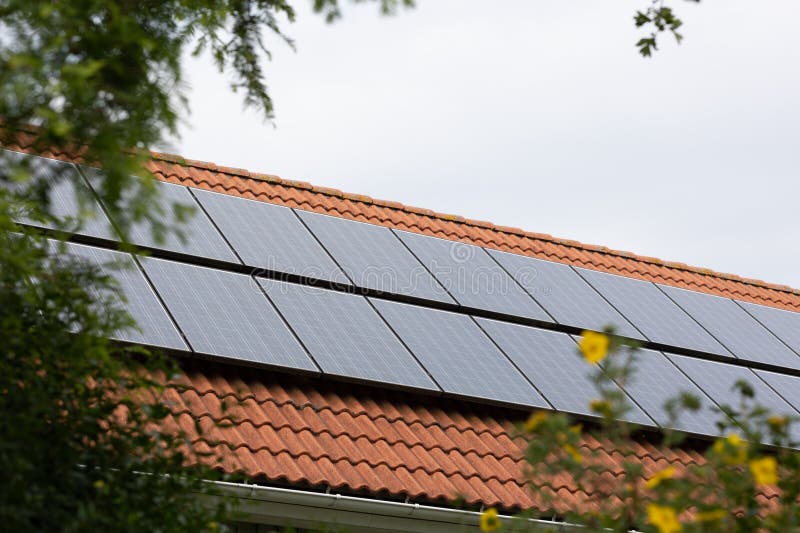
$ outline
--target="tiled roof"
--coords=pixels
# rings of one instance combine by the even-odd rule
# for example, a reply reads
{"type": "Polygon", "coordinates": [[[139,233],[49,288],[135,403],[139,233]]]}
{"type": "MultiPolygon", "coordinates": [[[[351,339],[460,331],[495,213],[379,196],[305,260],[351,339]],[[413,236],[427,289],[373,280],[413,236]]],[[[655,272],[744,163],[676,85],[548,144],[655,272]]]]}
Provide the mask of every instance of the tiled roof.
{"type": "MultiPolygon", "coordinates": [[[[522,452],[523,440],[515,436],[514,423],[525,419],[527,413],[429,397],[409,395],[315,379],[300,380],[286,375],[198,362],[189,367],[180,388],[166,389],[174,412],[168,423],[187,432],[197,446],[222,450],[224,470],[243,474],[257,481],[367,494],[384,497],[452,503],[461,500],[471,505],[495,505],[508,510],[537,506],[524,482],[522,452]],[[198,439],[193,421],[211,429],[205,439],[198,439]],[[229,420],[215,428],[211,421],[229,420]],[[223,412],[223,400],[230,406],[223,412]]],[[[503,250],[793,310],[800,311],[800,290],[627,253],[402,205],[243,170],[222,167],[163,154],[154,154],[152,170],[159,179],[277,204],[349,218],[503,250]]],[[[631,444],[649,473],[670,464],[681,466],[702,460],[700,454],[690,448],[663,453],[644,439],[631,444]]],[[[567,481],[549,480],[558,497],[555,512],[592,505],[588,496],[567,481]]],[[[582,446],[599,452],[601,460],[619,476],[620,458],[611,444],[586,437],[582,446]]],[[[19,140],[23,148],[33,139],[23,134],[19,140]]]]}
{"type": "MultiPolygon", "coordinates": [[[[514,427],[527,414],[498,408],[419,397],[362,387],[340,385],[315,379],[305,380],[271,372],[193,363],[176,388],[167,389],[167,400],[172,412],[167,426],[184,431],[199,451],[220,453],[224,470],[259,481],[359,493],[440,504],[462,501],[469,506],[490,505],[515,510],[537,506],[523,474],[525,441],[514,427]],[[202,438],[195,428],[195,419],[205,431],[202,438]]],[[[672,464],[680,471],[688,465],[702,461],[702,454],[691,449],[662,452],[643,438],[631,442],[631,450],[642,462],[646,477],[672,464]]],[[[543,481],[556,494],[553,511],[594,507],[591,495],[579,492],[568,479],[543,481]]],[[[587,435],[581,447],[586,455],[597,451],[597,460],[609,469],[612,479],[622,477],[621,457],[609,442],[601,442],[587,435]]]]}

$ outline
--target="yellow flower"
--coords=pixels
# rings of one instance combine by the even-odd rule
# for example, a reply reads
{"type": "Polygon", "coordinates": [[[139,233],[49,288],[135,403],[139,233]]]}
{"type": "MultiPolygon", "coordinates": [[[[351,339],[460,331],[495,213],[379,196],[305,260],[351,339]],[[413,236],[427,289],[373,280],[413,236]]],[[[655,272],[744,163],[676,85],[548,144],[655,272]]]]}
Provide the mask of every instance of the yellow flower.
{"type": "Polygon", "coordinates": [[[716,440],[712,446],[712,450],[718,455],[721,456],[724,463],[730,465],[742,464],[746,461],[748,453],[748,443],[742,440],[738,434],[732,433],[725,438],[716,440]]]}
{"type": "Polygon", "coordinates": [[[531,414],[531,415],[526,422],[524,427],[527,432],[533,432],[546,420],[548,416],[546,412],[542,411],[538,411],[531,414]]]}
{"type": "Polygon", "coordinates": [[[611,408],[611,404],[608,400],[592,399],[589,405],[591,410],[596,413],[606,416],[610,414],[611,408]]]}
{"type": "Polygon", "coordinates": [[[575,462],[580,463],[584,460],[580,452],[570,443],[563,444],[563,448],[565,451],[575,462]]]}
{"type": "Polygon", "coordinates": [[[674,466],[668,466],[654,475],[646,481],[646,486],[648,489],[652,489],[659,485],[664,480],[672,478],[675,474],[675,470],[674,466]]]}
{"type": "Polygon", "coordinates": [[[772,430],[776,432],[782,430],[785,426],[787,421],[785,417],[777,415],[771,415],[767,420],[768,425],[772,430]]]}
{"type": "Polygon", "coordinates": [[[777,462],[775,458],[770,456],[754,459],[749,462],[749,468],[755,482],[760,485],[775,485],[778,481],[777,466],[777,462]]]}
{"type": "Polygon", "coordinates": [[[492,507],[483,512],[480,517],[480,527],[481,531],[486,532],[490,532],[495,531],[501,528],[502,524],[498,516],[498,513],[496,509],[492,507]]]}
{"type": "Polygon", "coordinates": [[[648,522],[656,527],[660,533],[676,533],[681,531],[682,527],[677,518],[677,514],[674,508],[651,503],[647,505],[648,522]]]}
{"type": "Polygon", "coordinates": [[[606,356],[608,351],[610,341],[608,336],[602,333],[588,331],[583,331],[581,340],[579,343],[580,350],[586,360],[592,364],[596,364],[603,360],[606,356]]]}
{"type": "Polygon", "coordinates": [[[701,511],[696,513],[694,519],[698,522],[713,522],[721,520],[725,518],[729,514],[724,509],[718,508],[713,510],[701,511]]]}

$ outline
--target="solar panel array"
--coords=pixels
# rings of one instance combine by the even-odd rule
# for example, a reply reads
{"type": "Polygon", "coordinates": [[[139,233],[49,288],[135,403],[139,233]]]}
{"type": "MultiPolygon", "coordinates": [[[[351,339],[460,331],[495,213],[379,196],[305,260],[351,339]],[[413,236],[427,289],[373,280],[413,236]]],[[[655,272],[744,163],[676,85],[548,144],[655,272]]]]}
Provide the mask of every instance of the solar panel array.
{"type": "MultiPolygon", "coordinates": [[[[739,409],[741,402],[741,397],[734,386],[739,381],[744,381],[750,384],[754,391],[757,403],[767,408],[772,414],[797,417],[799,412],[755,374],[753,370],[744,367],[690,357],[675,355],[670,355],[671,360],[719,406],[727,406],[733,409],[739,409]]],[[[800,439],[800,428],[795,424],[792,436],[795,440],[800,439]]]]}
{"type": "Polygon", "coordinates": [[[193,189],[193,194],[245,264],[256,268],[302,277],[329,281],[342,284],[349,284],[348,279],[326,251],[305,227],[293,210],[285,207],[204,190],[193,189]]]}
{"type": "MultiPolygon", "coordinates": [[[[683,413],[676,428],[698,435],[714,435],[715,406],[735,400],[729,386],[740,376],[754,382],[759,400],[780,412],[795,412],[800,406],[800,314],[572,266],[245,199],[159,182],[165,225],[172,226],[171,203],[193,206],[196,215],[188,222],[185,242],[171,236],[163,244],[153,241],[146,226],[132,228],[131,241],[151,249],[156,257],[135,260],[125,253],[70,243],[67,252],[104,267],[111,260],[128,264],[128,269],[113,272],[127,297],[126,306],[142,327],[140,332],[120,332],[119,339],[245,363],[529,407],[549,408],[591,417],[588,403],[595,395],[570,333],[613,325],[619,334],[644,341],[648,349],[640,351],[637,376],[619,385],[630,398],[629,420],[646,425],[670,425],[663,402],[684,390],[700,398],[705,408],[696,413],[683,413]],[[327,288],[311,288],[307,280],[328,281],[327,288]]],[[[76,183],[100,216],[77,230],[75,240],[96,244],[90,237],[112,240],[111,225],[90,192],[100,171],[86,170],[89,179],[83,182],[74,165],[41,158],[30,158],[43,179],[53,179],[54,171],[70,177],[61,183],[76,183]]],[[[73,189],[54,189],[54,212],[65,217],[82,214],[73,189]]]]}
{"type": "Polygon", "coordinates": [[[477,246],[403,231],[395,231],[395,233],[461,306],[551,322],[550,316],[534,300],[489,256],[485,250],[477,246]]]}
{"type": "Polygon", "coordinates": [[[601,330],[607,326],[613,326],[617,334],[639,340],[645,340],[644,336],[635,328],[606,300],[568,265],[494,250],[487,250],[507,272],[539,302],[558,323],[583,329],[601,330]]]}
{"type": "Polygon", "coordinates": [[[800,357],[732,300],[713,295],[695,292],[668,286],[659,286],[663,291],[696,320],[733,354],[742,359],[795,369],[800,369],[800,357]]]}
{"type": "Polygon", "coordinates": [[[260,279],[259,282],[324,372],[332,375],[425,389],[439,389],[364,296],[269,280],[260,279]]]}
{"type": "Polygon", "coordinates": [[[452,303],[452,299],[447,292],[416,259],[388,228],[306,211],[297,211],[298,215],[341,267],[356,286],[376,290],[381,292],[400,294],[437,301],[452,303]]]}
{"type": "Polygon", "coordinates": [[[64,230],[98,238],[115,239],[115,234],[110,222],[89,187],[73,164],[42,157],[23,155],[16,152],[0,150],[0,176],[7,175],[15,164],[27,164],[31,177],[29,182],[8,185],[22,192],[23,188],[33,190],[42,185],[49,187],[49,213],[64,223],[56,224],[51,220],[35,220],[22,211],[16,219],[17,222],[47,229],[64,230]]]}
{"type": "Polygon", "coordinates": [[[194,351],[203,354],[229,359],[239,360],[307,371],[318,371],[306,351],[264,295],[256,282],[247,275],[153,258],[144,258],[142,262],[146,273],[151,280],[194,351]]]}
{"type": "Polygon", "coordinates": [[[712,409],[715,405],[713,401],[660,352],[652,350],[642,350],[636,354],[635,371],[632,377],[622,386],[634,398],[644,410],[652,416],[659,425],[695,434],[716,436],[715,422],[718,418],[712,409]],[[697,411],[686,410],[674,411],[678,416],[672,418],[666,407],[667,402],[680,397],[682,393],[691,394],[700,401],[701,409],[697,411]]]}
{"type": "Polygon", "coordinates": [[[450,312],[383,300],[372,300],[377,309],[421,362],[445,392],[528,406],[545,407],[550,406],[528,380],[521,374],[469,316],[450,312]]]}
{"type": "Polygon", "coordinates": [[[727,350],[691,317],[687,314],[652,283],[640,280],[582,268],[574,269],[636,327],[650,341],[655,343],[682,347],[712,354],[733,357],[727,350]]]}
{"type": "MultiPolygon", "coordinates": [[[[542,393],[557,410],[595,416],[589,407],[592,400],[598,397],[597,389],[589,376],[592,369],[578,354],[574,340],[568,334],[488,319],[478,318],[478,323],[517,366],[520,370],[542,393]]],[[[641,424],[652,425],[654,421],[632,402],[628,402],[631,410],[627,417],[628,421],[641,424]]],[[[606,379],[605,387],[615,388],[610,379],[606,379]]]]}
{"type": "MultiPolygon", "coordinates": [[[[117,332],[114,338],[128,342],[156,347],[178,350],[188,350],[187,345],[146,279],[135,263],[132,256],[126,253],[72,243],[58,243],[53,241],[53,251],[62,252],[56,249],[62,244],[65,248],[64,252],[70,257],[100,268],[102,272],[115,280],[125,300],[122,305],[136,322],[138,329],[128,329],[117,332]]],[[[102,297],[108,295],[97,295],[102,297]]]]}

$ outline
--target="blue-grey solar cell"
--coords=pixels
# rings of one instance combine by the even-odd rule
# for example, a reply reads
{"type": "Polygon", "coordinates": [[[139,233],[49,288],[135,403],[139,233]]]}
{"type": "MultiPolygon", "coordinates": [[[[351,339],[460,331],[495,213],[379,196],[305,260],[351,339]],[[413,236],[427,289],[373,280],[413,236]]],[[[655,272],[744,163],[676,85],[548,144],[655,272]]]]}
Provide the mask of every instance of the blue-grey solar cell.
{"type": "Polygon", "coordinates": [[[549,407],[546,401],[511,363],[469,316],[406,304],[377,299],[371,299],[380,313],[445,392],[528,406],[549,407]]]}
{"type": "Polygon", "coordinates": [[[147,274],[194,350],[199,353],[231,359],[317,372],[317,368],[305,350],[278,314],[254,279],[246,275],[152,258],[143,258],[142,263],[147,274]]]}
{"type": "Polygon", "coordinates": [[[748,302],[736,301],[736,303],[742,307],[752,316],[779,338],[797,353],[800,354],[800,313],[769,307],[748,302]]]}
{"type": "Polygon", "coordinates": [[[754,370],[758,375],[784,399],[789,403],[800,413],[800,377],[760,370],[754,370]]]}
{"type": "Polygon", "coordinates": [[[468,244],[402,231],[395,230],[396,234],[435,277],[462,306],[551,322],[550,316],[480,247],[468,244]]]}
{"type": "MultiPolygon", "coordinates": [[[[61,243],[64,247],[63,252],[88,264],[100,267],[103,272],[117,281],[126,301],[123,306],[137,323],[139,329],[128,329],[116,332],[115,339],[145,345],[187,351],[188,347],[142,273],[129,254],[121,252],[70,243],[61,243]]],[[[56,252],[61,252],[60,244],[53,240],[52,249],[56,252]]]]}
{"type": "MultiPolygon", "coordinates": [[[[755,402],[767,408],[772,413],[778,415],[789,415],[796,416],[797,412],[748,368],[690,357],[669,354],[668,357],[685,373],[709,396],[719,405],[727,405],[737,410],[741,402],[741,397],[738,392],[733,390],[734,384],[739,380],[744,380],[752,386],[755,393],[755,402]]],[[[795,439],[800,435],[794,435],[795,439]]]]}
{"type": "Polygon", "coordinates": [[[348,280],[331,258],[290,208],[267,203],[199,189],[192,189],[191,191],[241,258],[245,264],[265,270],[346,284],[348,280]]]}
{"type": "Polygon", "coordinates": [[[742,359],[796,369],[800,369],[800,357],[754,319],[731,299],[674,287],[659,285],[662,290],[707,330],[732,353],[742,359]]]}
{"type": "MultiPolygon", "coordinates": [[[[591,373],[596,371],[596,367],[588,365],[578,353],[576,344],[568,334],[481,318],[476,318],[478,323],[554,407],[558,410],[591,416],[598,416],[590,410],[589,402],[599,397],[599,392],[590,378],[591,373]]],[[[630,409],[625,420],[645,425],[654,425],[653,421],[630,401],[630,409]]],[[[605,378],[605,387],[616,388],[613,382],[605,378]]]]}
{"type": "Polygon", "coordinates": [[[443,302],[455,303],[441,286],[388,228],[380,226],[299,210],[295,210],[300,217],[342,268],[356,286],[391,293],[406,295],[443,302]]]}
{"type": "Polygon", "coordinates": [[[28,166],[26,170],[31,173],[31,180],[15,186],[21,190],[42,182],[49,182],[49,213],[58,218],[61,223],[57,227],[49,221],[44,222],[33,220],[21,212],[15,219],[17,222],[50,229],[57,229],[105,239],[115,239],[115,234],[105,214],[86,183],[71,163],[4,150],[0,157],[0,177],[8,173],[11,166],[25,162],[28,166]]]}
{"type": "Polygon", "coordinates": [[[568,265],[495,250],[487,251],[519,282],[558,323],[589,330],[601,331],[608,325],[614,326],[617,334],[639,340],[644,340],[644,336],[634,328],[631,324],[568,265]]]}
{"type": "Polygon", "coordinates": [[[439,391],[439,389],[370,304],[364,296],[259,278],[259,282],[325,374],[334,375],[439,391]]]}
{"type": "Polygon", "coordinates": [[[652,342],[705,352],[723,356],[732,357],[729,352],[696,322],[653,284],[649,282],[581,268],[574,269],[585,279],[630,322],[652,342]]]}
{"type": "Polygon", "coordinates": [[[636,355],[633,375],[623,387],[643,409],[663,427],[669,427],[689,433],[712,436],[719,435],[715,424],[720,416],[712,411],[713,401],[679,370],[660,352],[649,350],[639,350],[636,355]],[[679,398],[681,392],[688,392],[701,401],[701,409],[697,411],[681,409],[674,423],[670,423],[670,416],[664,405],[670,400],[679,398]]]}
{"type": "MultiPolygon", "coordinates": [[[[239,264],[240,262],[230,247],[199,206],[186,187],[171,183],[155,180],[154,183],[157,189],[156,203],[150,211],[169,230],[178,229],[183,235],[183,239],[174,231],[167,231],[161,244],[155,240],[150,223],[136,223],[130,228],[129,239],[134,245],[143,246],[239,264]],[[175,205],[189,208],[193,211],[184,223],[178,222],[175,205]],[[162,214],[158,215],[159,209],[162,214]]],[[[102,170],[89,167],[80,167],[91,184],[97,189],[102,176],[102,170]]]]}

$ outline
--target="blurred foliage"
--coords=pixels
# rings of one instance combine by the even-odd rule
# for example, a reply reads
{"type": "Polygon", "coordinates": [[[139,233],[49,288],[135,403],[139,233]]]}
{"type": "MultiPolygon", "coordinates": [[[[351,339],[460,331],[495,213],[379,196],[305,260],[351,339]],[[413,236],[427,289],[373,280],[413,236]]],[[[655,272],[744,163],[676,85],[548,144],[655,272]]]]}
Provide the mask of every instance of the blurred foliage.
{"type": "Polygon", "coordinates": [[[207,490],[201,479],[216,479],[214,472],[203,468],[187,469],[185,454],[192,446],[181,434],[164,430],[159,424],[169,412],[162,395],[165,379],[179,370],[173,361],[136,348],[126,348],[107,339],[120,330],[133,327],[130,317],[119,306],[121,296],[112,280],[97,269],[55,254],[53,242],[33,233],[21,233],[8,216],[10,194],[0,188],[0,353],[0,459],[4,476],[0,489],[0,523],[5,531],[214,531],[224,509],[204,509],[193,492],[207,490]]]}
{"type": "MultiPolygon", "coordinates": [[[[634,17],[634,21],[637,28],[641,28],[649,32],[636,43],[636,45],[641,55],[645,57],[650,57],[657,48],[657,42],[659,35],[666,32],[672,34],[678,43],[682,41],[683,35],[677,31],[683,24],[682,20],[677,17],[672,8],[665,5],[665,0],[647,0],[650,4],[646,9],[637,11],[634,17]]],[[[699,3],[701,0],[684,0],[690,2],[699,3]]]]}
{"type": "Polygon", "coordinates": [[[791,438],[794,418],[771,412],[759,404],[750,383],[740,381],[733,385],[739,399],[738,405],[716,406],[718,437],[710,442],[696,441],[686,448],[686,434],[667,428],[674,427],[683,412],[701,409],[700,399],[686,393],[669,400],[664,407],[670,418],[663,429],[643,435],[637,433],[638,427],[623,421],[632,404],[621,390],[634,377],[639,346],[608,332],[584,332],[578,352],[593,368],[591,375],[599,396],[589,404],[599,421],[583,427],[566,414],[537,411],[518,430],[529,439],[526,453],[527,475],[539,509],[482,529],[486,531],[522,531],[531,529],[528,519],[550,510],[568,523],[583,526],[589,531],[637,531],[662,533],[705,532],[797,531],[800,526],[800,444],[791,438]],[[563,509],[558,490],[568,486],[583,501],[575,508],[563,509]],[[696,450],[702,459],[686,460],[686,449],[696,450]],[[641,455],[646,448],[648,458],[641,455]]]}

